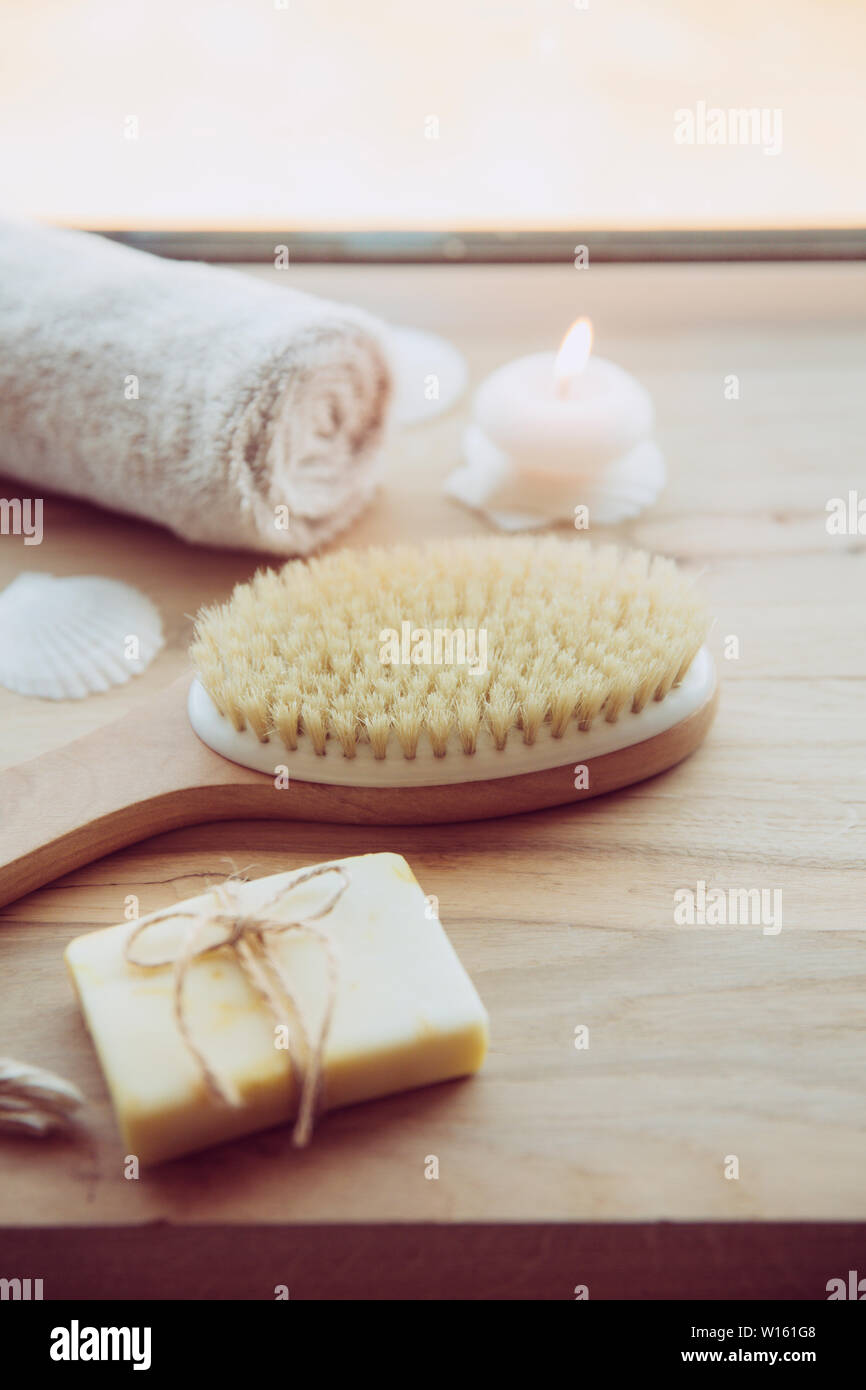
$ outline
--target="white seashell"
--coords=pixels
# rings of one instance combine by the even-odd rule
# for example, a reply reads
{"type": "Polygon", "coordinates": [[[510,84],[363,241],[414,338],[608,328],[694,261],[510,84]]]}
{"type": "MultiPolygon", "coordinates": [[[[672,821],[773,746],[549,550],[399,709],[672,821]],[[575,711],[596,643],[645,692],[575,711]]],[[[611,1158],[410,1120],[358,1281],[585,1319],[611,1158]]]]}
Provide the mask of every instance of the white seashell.
{"type": "Polygon", "coordinates": [[[124,683],[144,670],[164,644],[162,625],[158,610],[147,597],[127,584],[105,577],[81,576],[58,578],[46,573],[22,573],[0,595],[0,685],[19,694],[57,700],[82,698],[124,683]]]}
{"type": "Polygon", "coordinates": [[[657,444],[646,439],[607,466],[591,487],[586,501],[591,521],[598,524],[611,525],[635,517],[655,502],[665,484],[666,473],[663,455],[657,444]]]}
{"type": "Polygon", "coordinates": [[[74,1085],[52,1072],[8,1058],[0,1058],[0,1131],[42,1137],[69,1126],[84,1103],[84,1097],[74,1085]]]}
{"type": "Polygon", "coordinates": [[[388,332],[388,346],[394,384],[393,415],[398,424],[409,425],[421,422],[448,411],[465,392],[468,374],[466,360],[453,344],[438,335],[410,328],[390,326],[388,332]]]}
{"type": "Polygon", "coordinates": [[[656,443],[645,439],[589,476],[561,471],[524,471],[492,442],[475,422],[468,425],[463,435],[464,464],[447,477],[444,487],[446,494],[481,512],[504,531],[533,530],[573,519],[575,505],[587,506],[590,524],[612,525],[638,515],[656,500],[665,483],[665,461],[656,443]]]}

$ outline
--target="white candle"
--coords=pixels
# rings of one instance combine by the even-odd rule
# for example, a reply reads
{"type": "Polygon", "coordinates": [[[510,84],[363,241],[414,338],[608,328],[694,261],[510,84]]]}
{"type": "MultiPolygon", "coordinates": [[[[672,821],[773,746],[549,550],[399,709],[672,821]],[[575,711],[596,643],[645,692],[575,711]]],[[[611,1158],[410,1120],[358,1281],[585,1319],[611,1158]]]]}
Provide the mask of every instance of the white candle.
{"type": "Polygon", "coordinates": [[[559,353],[540,353],[515,360],[493,372],[482,384],[475,398],[474,419],[464,435],[465,467],[452,475],[445,487],[450,494],[482,510],[508,529],[542,525],[572,516],[576,505],[588,506],[591,522],[613,522],[637,513],[654,500],[665,479],[661,454],[650,438],[654,411],[649,393],[627,371],[612,362],[591,355],[592,332],[589,320],[579,319],[566,336],[559,353]]]}

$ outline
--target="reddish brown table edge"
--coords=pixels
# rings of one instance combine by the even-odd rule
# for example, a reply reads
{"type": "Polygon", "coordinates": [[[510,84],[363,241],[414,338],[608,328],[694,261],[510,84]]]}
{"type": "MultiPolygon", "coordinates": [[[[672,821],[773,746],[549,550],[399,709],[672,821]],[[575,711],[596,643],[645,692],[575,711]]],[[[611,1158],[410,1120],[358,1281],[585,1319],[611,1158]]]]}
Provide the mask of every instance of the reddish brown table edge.
{"type": "Polygon", "coordinates": [[[45,1300],[206,1300],[274,1299],[277,1286],[287,1286],[291,1300],[509,1300],[574,1300],[576,1286],[586,1286],[591,1300],[827,1300],[827,1281],[866,1269],[866,1223],[773,1222],[432,1225],[428,1224],[262,1226],[149,1226],[104,1228],[70,1227],[49,1229],[7,1228],[0,1232],[0,1277],[42,1279],[45,1300]]]}

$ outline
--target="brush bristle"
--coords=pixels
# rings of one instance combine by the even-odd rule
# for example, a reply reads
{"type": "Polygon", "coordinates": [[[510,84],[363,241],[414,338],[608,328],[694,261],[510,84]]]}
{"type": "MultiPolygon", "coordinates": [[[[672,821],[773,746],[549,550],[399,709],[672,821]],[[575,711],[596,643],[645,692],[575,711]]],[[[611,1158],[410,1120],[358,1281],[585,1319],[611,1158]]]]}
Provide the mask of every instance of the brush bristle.
{"type": "Polygon", "coordinates": [[[501,748],[515,735],[531,745],[545,723],[557,738],[574,722],[583,730],[662,698],[684,677],[708,630],[704,606],[691,581],[668,559],[551,538],[476,538],[364,551],[346,550],[260,572],[250,582],[237,587],[228,603],[200,611],[190,652],[200,681],[221,713],[239,730],[249,728],[259,740],[278,739],[291,751],[307,739],[316,752],[353,757],[360,743],[369,743],[375,756],[413,757],[422,739],[441,757],[449,744],[471,755],[482,727],[501,748]],[[415,630],[475,633],[475,675],[470,664],[387,664],[382,658],[385,631],[401,634],[406,621],[415,630]],[[486,671],[480,672],[480,631],[486,632],[486,671]]]}

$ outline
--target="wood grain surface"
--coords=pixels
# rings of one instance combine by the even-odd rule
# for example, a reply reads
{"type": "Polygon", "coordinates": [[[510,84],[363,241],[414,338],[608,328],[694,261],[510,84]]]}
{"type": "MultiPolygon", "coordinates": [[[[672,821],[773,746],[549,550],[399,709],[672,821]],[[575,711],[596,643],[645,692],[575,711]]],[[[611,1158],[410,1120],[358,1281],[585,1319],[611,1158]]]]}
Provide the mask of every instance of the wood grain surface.
{"type": "MultiPolygon", "coordinates": [[[[540,268],[296,268],[287,281],[451,336],[468,355],[473,383],[510,356],[554,346],[578,312],[595,318],[597,351],[634,370],[652,391],[671,478],[658,504],[636,522],[598,534],[669,553],[701,573],[716,616],[711,643],[723,677],[719,716],[704,746],[686,762],[652,780],[582,805],[468,825],[376,827],[230,821],[171,831],[77,871],[4,909],[0,929],[0,1050],[61,1071],[84,1088],[90,1106],[72,1141],[0,1143],[0,1225],[26,1227],[415,1222],[849,1221],[866,1218],[866,927],[864,537],[827,534],[825,503],[864,485],[866,268],[783,266],[540,268]],[[438,895],[442,920],[491,1013],[492,1051],[480,1076],[327,1116],[308,1152],[292,1152],[288,1134],[272,1131],[126,1180],[105,1087],[62,966],[62,948],[74,934],[121,920],[129,894],[145,913],[191,895],[235,867],[262,875],[332,857],[385,848],[406,854],[426,892],[438,895]],[[703,881],[710,887],[781,890],[783,928],[675,926],[674,893],[703,881]],[[739,376],[740,399],[725,399],[725,376],[739,376]],[[424,1180],[428,1154],[438,1155],[440,1179],[424,1180]],[[589,1028],[589,1048],[574,1047],[577,1026],[589,1028]],[[739,638],[739,658],[725,659],[726,638],[739,638]],[[739,1159],[739,1179],[724,1177],[730,1155],[739,1159]]],[[[53,705],[0,692],[0,760],[6,767],[57,748],[127,711],[137,711],[184,670],[191,615],[262,562],[251,555],[189,548],[158,529],[51,496],[41,548],[0,539],[1,582],[25,568],[119,576],[145,589],[163,610],[169,646],[147,673],[123,688],[82,703],[53,705]]],[[[374,507],[344,538],[349,545],[486,530],[484,522],[440,494],[440,482],[457,460],[467,403],[439,421],[394,435],[387,483],[374,507]]]]}

